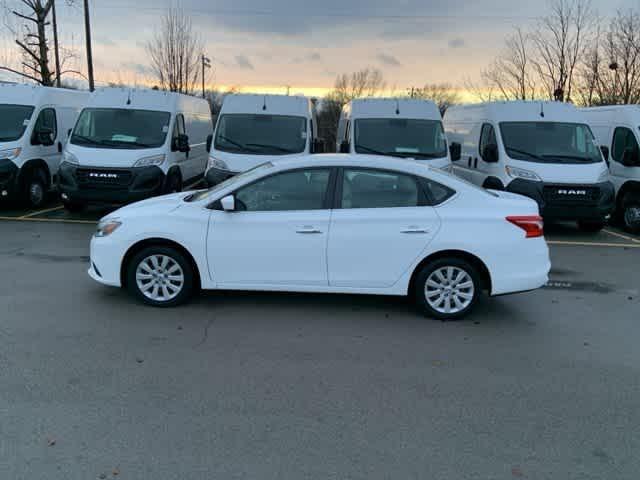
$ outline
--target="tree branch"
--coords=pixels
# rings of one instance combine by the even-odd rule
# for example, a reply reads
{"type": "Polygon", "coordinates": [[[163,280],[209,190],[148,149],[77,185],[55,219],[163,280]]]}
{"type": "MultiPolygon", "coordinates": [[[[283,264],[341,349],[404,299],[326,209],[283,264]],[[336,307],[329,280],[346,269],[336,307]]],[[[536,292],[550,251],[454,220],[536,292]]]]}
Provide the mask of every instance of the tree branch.
{"type": "Polygon", "coordinates": [[[42,81],[32,76],[5,66],[0,66],[0,70],[2,70],[10,72],[31,80],[37,82],[38,84],[42,84],[42,81]]]}

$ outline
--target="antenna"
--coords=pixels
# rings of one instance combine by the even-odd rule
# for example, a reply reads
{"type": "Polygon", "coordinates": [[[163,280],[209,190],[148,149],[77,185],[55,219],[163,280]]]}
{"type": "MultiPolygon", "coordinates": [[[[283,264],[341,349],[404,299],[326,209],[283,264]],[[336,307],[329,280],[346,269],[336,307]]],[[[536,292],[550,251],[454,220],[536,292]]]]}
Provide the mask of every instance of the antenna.
{"type": "Polygon", "coordinates": [[[266,101],[266,95],[264,95],[263,98],[263,104],[262,109],[263,111],[267,110],[266,101]]]}
{"type": "Polygon", "coordinates": [[[128,96],[126,104],[129,105],[131,104],[131,89],[128,89],[128,96]]]}
{"type": "Polygon", "coordinates": [[[399,115],[400,114],[399,101],[396,97],[396,112],[395,110],[396,115],[399,115]]]}
{"type": "Polygon", "coordinates": [[[545,117],[544,108],[543,109],[544,103],[542,102],[540,102],[540,117],[544,118],[545,117]]]}

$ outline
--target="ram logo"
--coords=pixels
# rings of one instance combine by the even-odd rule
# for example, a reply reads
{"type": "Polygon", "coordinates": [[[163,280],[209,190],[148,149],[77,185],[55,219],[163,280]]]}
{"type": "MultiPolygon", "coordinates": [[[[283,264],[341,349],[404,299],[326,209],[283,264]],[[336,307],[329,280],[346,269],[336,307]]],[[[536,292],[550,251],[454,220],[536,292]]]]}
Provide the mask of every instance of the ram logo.
{"type": "Polygon", "coordinates": [[[90,174],[89,172],[89,177],[96,178],[100,178],[117,179],[118,175],[114,173],[99,173],[91,172],[90,174]]]}
{"type": "Polygon", "coordinates": [[[570,195],[583,196],[587,194],[586,190],[566,189],[558,189],[558,194],[563,195],[570,195]]]}

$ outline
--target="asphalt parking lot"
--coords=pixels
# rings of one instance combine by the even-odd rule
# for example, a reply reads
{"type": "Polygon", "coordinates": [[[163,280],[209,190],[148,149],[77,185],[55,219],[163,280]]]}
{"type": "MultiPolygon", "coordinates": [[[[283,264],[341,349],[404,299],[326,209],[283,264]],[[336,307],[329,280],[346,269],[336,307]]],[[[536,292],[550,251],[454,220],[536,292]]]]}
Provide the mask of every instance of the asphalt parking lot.
{"type": "Polygon", "coordinates": [[[137,305],[123,292],[95,284],[86,275],[89,238],[103,209],[71,215],[54,204],[38,211],[1,210],[0,225],[0,479],[120,479],[300,478],[567,479],[636,479],[640,468],[640,315],[639,239],[609,227],[598,234],[584,234],[565,224],[548,229],[553,265],[549,286],[533,293],[484,300],[470,319],[444,323],[421,318],[403,298],[257,293],[206,293],[184,308],[162,310],[137,305]]]}

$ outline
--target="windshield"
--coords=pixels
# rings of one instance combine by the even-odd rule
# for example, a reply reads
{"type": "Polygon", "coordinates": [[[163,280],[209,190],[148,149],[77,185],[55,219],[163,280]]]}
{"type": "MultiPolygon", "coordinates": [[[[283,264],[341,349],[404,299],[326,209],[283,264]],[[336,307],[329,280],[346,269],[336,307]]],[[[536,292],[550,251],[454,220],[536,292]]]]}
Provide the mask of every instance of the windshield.
{"type": "Polygon", "coordinates": [[[593,135],[588,126],[583,124],[548,122],[505,122],[500,124],[500,129],[505,150],[511,158],[525,161],[549,163],[594,163],[602,161],[601,153],[595,144],[593,135]]]}
{"type": "Polygon", "coordinates": [[[102,108],[89,108],[83,110],[79,117],[71,139],[72,144],[91,147],[129,149],[156,148],[164,144],[169,128],[169,124],[171,115],[167,112],[141,110],[102,108]]]}
{"type": "Polygon", "coordinates": [[[259,171],[273,167],[272,162],[265,162],[244,172],[227,179],[207,190],[200,190],[184,198],[185,202],[196,202],[208,198],[212,195],[245,178],[250,176],[259,171]]]}
{"type": "Polygon", "coordinates": [[[441,158],[447,156],[446,142],[441,120],[398,119],[382,118],[380,119],[360,119],[355,121],[355,152],[364,153],[419,158],[441,158]]]}
{"type": "Polygon", "coordinates": [[[242,153],[256,155],[284,155],[304,152],[306,146],[307,132],[307,121],[305,117],[255,114],[225,114],[220,117],[216,131],[215,146],[217,150],[235,153],[242,153]]]}
{"type": "Polygon", "coordinates": [[[0,141],[11,141],[18,140],[23,134],[28,124],[34,109],[33,106],[20,105],[0,104],[0,141]]]}

